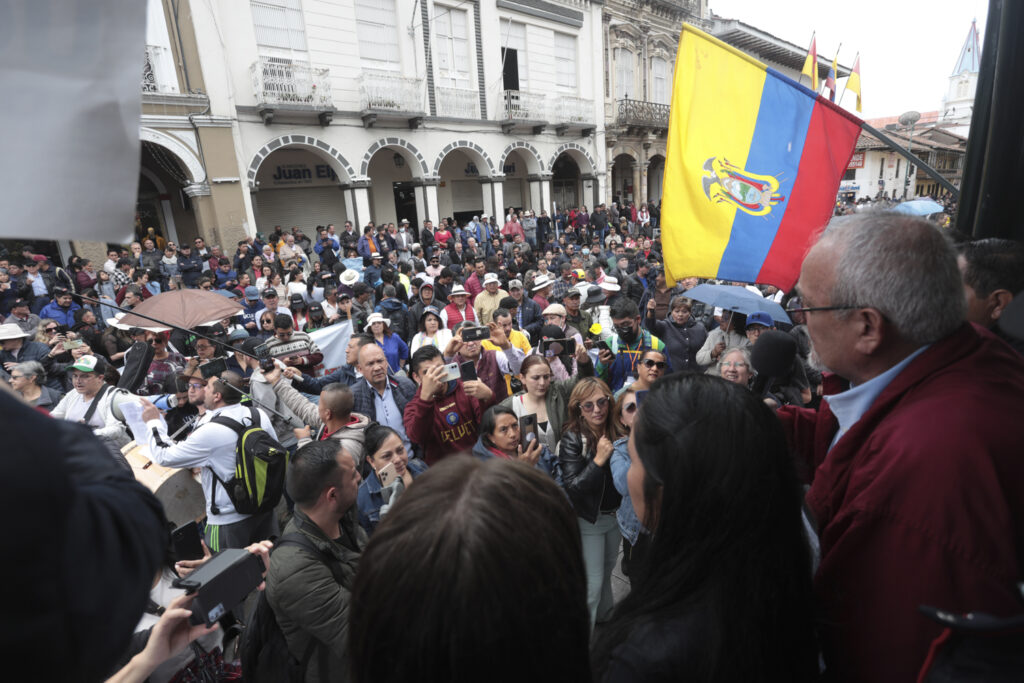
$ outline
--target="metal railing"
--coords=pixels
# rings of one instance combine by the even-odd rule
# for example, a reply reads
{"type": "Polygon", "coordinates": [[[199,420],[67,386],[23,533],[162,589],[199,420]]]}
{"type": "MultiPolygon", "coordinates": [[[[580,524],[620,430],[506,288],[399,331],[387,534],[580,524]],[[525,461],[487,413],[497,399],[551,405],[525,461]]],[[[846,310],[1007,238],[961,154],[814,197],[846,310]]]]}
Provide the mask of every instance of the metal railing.
{"type": "Polygon", "coordinates": [[[568,96],[556,96],[552,101],[551,106],[552,110],[550,120],[559,123],[578,124],[595,123],[594,104],[592,100],[568,96]]]}
{"type": "Polygon", "coordinates": [[[461,118],[479,118],[479,93],[474,90],[441,86],[436,86],[435,91],[438,116],[461,118]]]}
{"type": "Polygon", "coordinates": [[[163,47],[146,44],[141,83],[141,90],[145,93],[174,92],[176,88],[171,84],[163,83],[157,74],[161,71],[165,59],[170,59],[169,50],[163,47]]]}
{"type": "Polygon", "coordinates": [[[423,79],[405,77],[393,72],[370,69],[364,69],[360,77],[359,84],[362,110],[380,110],[400,112],[420,113],[424,111],[423,100],[423,79]]]}
{"type": "Polygon", "coordinates": [[[269,57],[261,57],[250,67],[253,89],[256,99],[260,104],[281,105],[308,105],[316,108],[333,106],[329,68],[314,68],[305,63],[296,63],[269,57]]]}
{"type": "Polygon", "coordinates": [[[669,121],[670,106],[653,102],[627,99],[619,99],[617,103],[616,123],[620,125],[645,126],[659,128],[667,128],[669,121]]]}
{"type": "Polygon", "coordinates": [[[504,90],[504,113],[506,119],[517,120],[547,120],[546,100],[544,95],[517,90],[504,90]]]}

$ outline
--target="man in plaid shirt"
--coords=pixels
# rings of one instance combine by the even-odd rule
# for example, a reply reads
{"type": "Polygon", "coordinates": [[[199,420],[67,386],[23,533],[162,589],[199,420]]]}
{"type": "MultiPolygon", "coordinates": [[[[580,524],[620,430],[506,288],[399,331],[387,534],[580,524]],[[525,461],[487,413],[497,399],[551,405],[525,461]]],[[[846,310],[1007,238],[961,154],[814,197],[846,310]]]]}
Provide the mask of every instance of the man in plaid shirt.
{"type": "Polygon", "coordinates": [[[111,280],[114,286],[115,291],[119,291],[123,287],[132,283],[132,279],[131,275],[132,269],[130,260],[126,258],[122,258],[117,261],[116,267],[111,274],[111,280]]]}
{"type": "Polygon", "coordinates": [[[568,291],[574,286],[571,265],[568,263],[563,263],[560,268],[561,276],[553,283],[551,292],[550,301],[555,302],[560,302],[568,291]]]}

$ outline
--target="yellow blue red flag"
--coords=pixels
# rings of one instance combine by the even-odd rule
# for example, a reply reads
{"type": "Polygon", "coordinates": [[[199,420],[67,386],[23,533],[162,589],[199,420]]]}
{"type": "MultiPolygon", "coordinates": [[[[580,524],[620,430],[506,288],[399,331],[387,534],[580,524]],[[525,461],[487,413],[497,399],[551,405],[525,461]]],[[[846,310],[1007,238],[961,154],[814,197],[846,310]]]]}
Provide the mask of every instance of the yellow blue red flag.
{"type": "Polygon", "coordinates": [[[684,25],[676,61],[668,138],[661,225],[667,276],[673,281],[692,276],[772,284],[788,291],[795,283],[803,256],[812,236],[829,221],[840,181],[854,150],[862,122],[814,92],[739,51],[689,25],[684,25]]]}

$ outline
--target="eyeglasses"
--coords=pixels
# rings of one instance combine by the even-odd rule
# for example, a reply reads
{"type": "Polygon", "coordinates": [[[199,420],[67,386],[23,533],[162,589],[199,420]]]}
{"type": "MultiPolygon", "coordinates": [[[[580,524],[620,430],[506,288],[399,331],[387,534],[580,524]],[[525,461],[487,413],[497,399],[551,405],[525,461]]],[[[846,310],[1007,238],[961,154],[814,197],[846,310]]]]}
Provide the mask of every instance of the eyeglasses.
{"type": "Polygon", "coordinates": [[[204,290],[212,290],[212,286],[210,285],[204,285],[200,287],[200,288],[204,290]]]}
{"type": "Polygon", "coordinates": [[[579,406],[582,412],[593,412],[597,410],[605,409],[610,399],[606,396],[594,401],[589,401],[585,403],[581,403],[579,406]]]}
{"type": "Polygon", "coordinates": [[[190,382],[187,386],[191,389],[197,389],[195,390],[201,389],[205,387],[205,384],[200,382],[190,382]]]}
{"type": "Polygon", "coordinates": [[[653,367],[657,367],[657,369],[662,370],[667,367],[667,363],[664,361],[656,361],[652,359],[645,359],[639,362],[645,367],[649,369],[653,367]]]}
{"type": "Polygon", "coordinates": [[[722,362],[721,365],[723,367],[745,368],[749,365],[745,362],[722,362]]]}
{"type": "Polygon", "coordinates": [[[786,312],[790,313],[803,313],[819,311],[853,310],[861,308],[865,308],[865,306],[855,305],[848,305],[844,306],[835,306],[813,307],[804,307],[791,309],[786,312]]]}
{"type": "Polygon", "coordinates": [[[623,405],[623,413],[632,413],[636,411],[638,406],[635,402],[634,402],[623,405]]]}
{"type": "Polygon", "coordinates": [[[57,327],[46,327],[45,330],[47,332],[57,332],[59,328],[57,327]]]}
{"type": "Polygon", "coordinates": [[[23,375],[16,375],[12,374],[10,375],[11,379],[18,379],[26,377],[23,375]]]}

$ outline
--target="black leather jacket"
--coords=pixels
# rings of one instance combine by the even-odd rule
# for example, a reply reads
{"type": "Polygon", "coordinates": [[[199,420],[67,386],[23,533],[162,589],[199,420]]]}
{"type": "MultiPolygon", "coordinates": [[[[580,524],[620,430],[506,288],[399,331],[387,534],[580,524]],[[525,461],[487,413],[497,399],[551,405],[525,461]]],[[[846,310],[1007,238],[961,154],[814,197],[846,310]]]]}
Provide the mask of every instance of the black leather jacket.
{"type": "Polygon", "coordinates": [[[593,463],[595,453],[590,453],[589,440],[578,432],[568,431],[563,436],[558,445],[558,459],[561,465],[563,476],[563,485],[578,516],[591,523],[596,523],[600,512],[614,512],[619,507],[621,496],[614,487],[609,461],[603,467],[593,463]]]}

